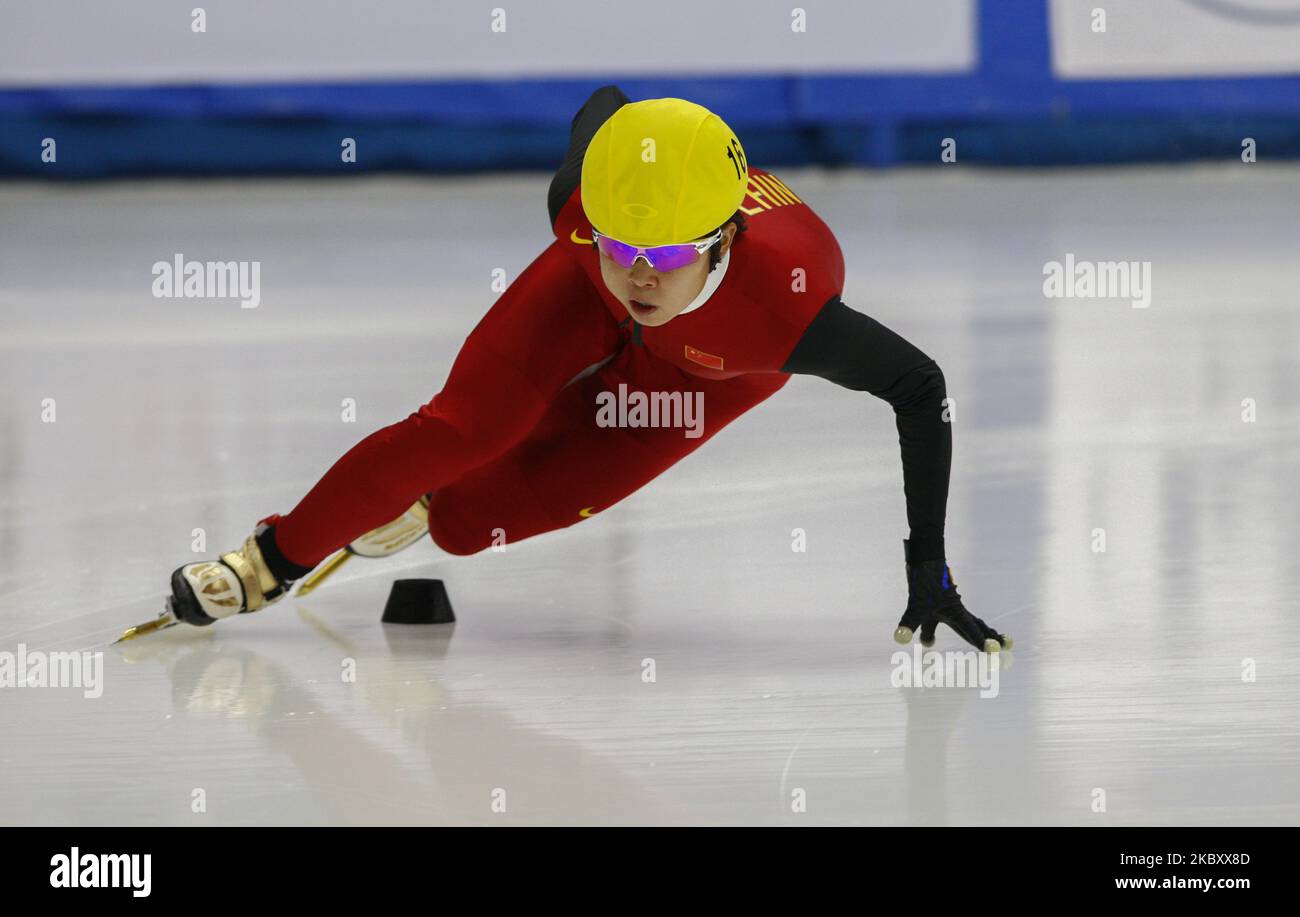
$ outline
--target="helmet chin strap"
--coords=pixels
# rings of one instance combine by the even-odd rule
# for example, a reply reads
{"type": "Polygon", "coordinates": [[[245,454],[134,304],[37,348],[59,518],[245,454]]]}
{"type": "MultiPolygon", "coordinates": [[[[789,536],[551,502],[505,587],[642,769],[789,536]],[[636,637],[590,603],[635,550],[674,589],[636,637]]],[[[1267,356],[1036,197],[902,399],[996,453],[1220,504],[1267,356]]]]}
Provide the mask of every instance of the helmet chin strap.
{"type": "Polygon", "coordinates": [[[729,246],[727,251],[722,255],[716,268],[707,275],[705,284],[701,291],[687,307],[678,313],[678,317],[699,308],[709,299],[722,282],[728,267],[731,250],[729,246]]]}

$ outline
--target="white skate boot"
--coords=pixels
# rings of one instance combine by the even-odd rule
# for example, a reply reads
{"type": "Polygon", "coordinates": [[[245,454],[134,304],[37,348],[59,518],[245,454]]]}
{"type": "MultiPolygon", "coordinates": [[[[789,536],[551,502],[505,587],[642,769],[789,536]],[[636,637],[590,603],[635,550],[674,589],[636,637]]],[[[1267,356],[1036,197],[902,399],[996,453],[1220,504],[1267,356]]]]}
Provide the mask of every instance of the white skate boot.
{"type": "Polygon", "coordinates": [[[428,512],[430,497],[426,494],[398,518],[363,535],[327,559],[302,580],[296,594],[299,598],[310,593],[352,556],[375,558],[391,556],[415,543],[428,534],[428,512]]]}
{"type": "MultiPolygon", "coordinates": [[[[256,540],[278,516],[272,516],[262,521],[240,549],[220,556],[219,560],[198,562],[179,567],[171,576],[171,593],[166,602],[166,610],[154,619],[127,629],[114,643],[120,643],[168,628],[182,622],[197,626],[207,626],[222,618],[257,611],[279,600],[292,588],[294,581],[278,579],[271,571],[256,540]]],[[[429,496],[425,495],[397,519],[365,534],[313,570],[302,582],[298,595],[307,594],[351,556],[384,557],[394,554],[419,540],[427,531],[429,496]]]]}
{"type": "Polygon", "coordinates": [[[240,549],[221,555],[218,560],[187,564],[174,571],[171,581],[172,593],[168,600],[169,611],[180,621],[197,626],[207,626],[220,619],[243,613],[255,612],[283,597],[293,583],[279,581],[267,566],[256,539],[267,527],[262,523],[240,549]]]}

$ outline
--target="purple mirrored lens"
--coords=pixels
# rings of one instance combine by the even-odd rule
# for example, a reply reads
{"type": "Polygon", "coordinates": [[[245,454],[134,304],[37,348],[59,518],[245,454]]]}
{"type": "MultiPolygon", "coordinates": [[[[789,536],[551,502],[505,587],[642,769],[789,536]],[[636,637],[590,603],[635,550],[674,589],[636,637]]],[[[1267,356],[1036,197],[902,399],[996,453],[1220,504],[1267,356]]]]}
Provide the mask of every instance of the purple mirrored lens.
{"type": "MultiPolygon", "coordinates": [[[[683,267],[693,262],[698,254],[693,244],[675,244],[648,248],[643,252],[654,269],[660,271],[668,271],[683,267]]],[[[597,241],[600,250],[622,267],[631,268],[634,264],[640,249],[600,234],[597,241]]]]}
{"type": "Polygon", "coordinates": [[[627,268],[632,267],[638,249],[603,235],[599,235],[597,242],[599,250],[621,266],[627,268]]]}
{"type": "Polygon", "coordinates": [[[683,245],[671,245],[654,248],[647,251],[647,255],[657,271],[671,271],[685,266],[692,263],[699,254],[693,245],[685,244],[683,245]]]}

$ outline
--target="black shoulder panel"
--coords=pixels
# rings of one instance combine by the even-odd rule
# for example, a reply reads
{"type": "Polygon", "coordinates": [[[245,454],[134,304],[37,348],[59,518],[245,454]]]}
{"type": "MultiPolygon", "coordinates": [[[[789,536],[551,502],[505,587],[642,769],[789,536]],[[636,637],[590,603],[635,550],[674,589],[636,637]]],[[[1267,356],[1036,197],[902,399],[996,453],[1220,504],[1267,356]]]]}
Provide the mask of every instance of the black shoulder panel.
{"type": "Polygon", "coordinates": [[[607,85],[596,90],[574,116],[571,125],[570,144],[563,163],[553,178],[548,193],[548,208],[552,229],[561,209],[580,183],[583,157],[591,138],[601,125],[619,108],[631,100],[615,85],[607,85]]]}
{"type": "Polygon", "coordinates": [[[837,294],[827,301],[803,334],[782,369],[786,373],[817,375],[846,388],[878,394],[882,397],[891,396],[890,387],[910,372],[933,363],[929,357],[909,342],[872,318],[849,308],[837,294]]]}

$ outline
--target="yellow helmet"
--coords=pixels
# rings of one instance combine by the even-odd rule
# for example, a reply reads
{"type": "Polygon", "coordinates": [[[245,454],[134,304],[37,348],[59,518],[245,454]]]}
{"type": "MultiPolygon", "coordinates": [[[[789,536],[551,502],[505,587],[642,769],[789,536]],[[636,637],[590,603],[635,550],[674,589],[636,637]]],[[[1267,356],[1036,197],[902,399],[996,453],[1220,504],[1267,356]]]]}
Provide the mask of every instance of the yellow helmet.
{"type": "Polygon", "coordinates": [[[593,134],[582,162],[581,201],[588,220],[597,231],[630,245],[649,246],[690,242],[711,233],[733,215],[746,195],[748,180],[745,154],[734,133],[720,117],[700,105],[678,98],[662,98],[624,104],[593,134]]]}

